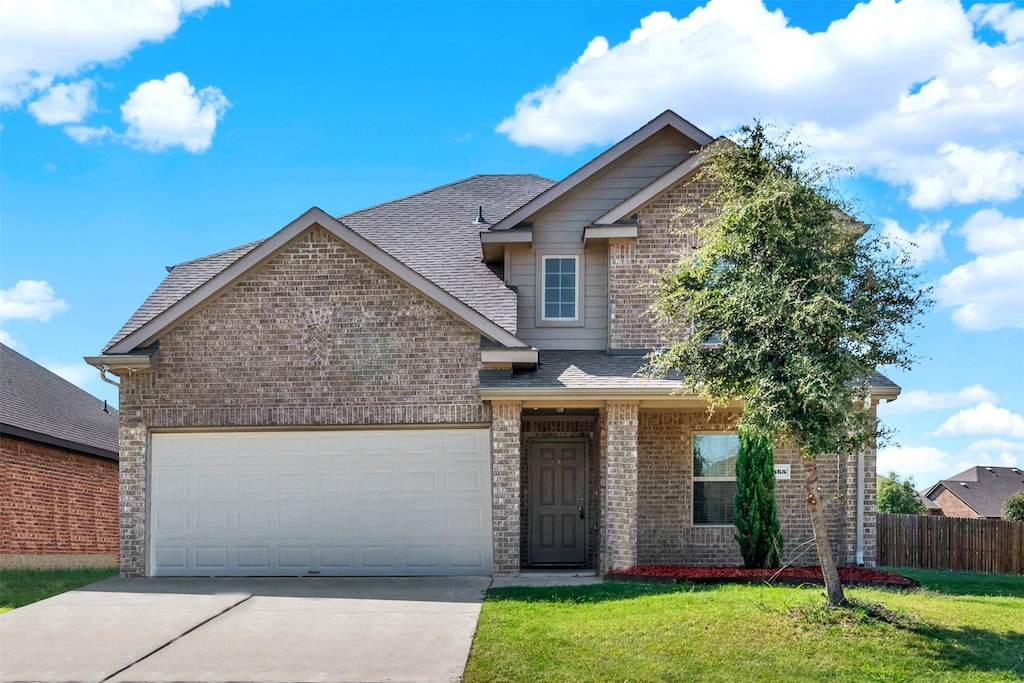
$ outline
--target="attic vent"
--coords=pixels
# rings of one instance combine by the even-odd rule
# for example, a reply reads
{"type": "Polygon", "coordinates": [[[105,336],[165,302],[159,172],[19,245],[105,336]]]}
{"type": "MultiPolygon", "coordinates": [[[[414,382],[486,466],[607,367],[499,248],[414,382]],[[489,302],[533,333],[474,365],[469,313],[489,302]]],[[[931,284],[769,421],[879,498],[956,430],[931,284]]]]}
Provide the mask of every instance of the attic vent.
{"type": "Polygon", "coordinates": [[[474,222],[476,224],[489,224],[489,222],[484,218],[482,208],[482,204],[478,210],[478,215],[474,222]]]}
{"type": "Polygon", "coordinates": [[[1016,468],[1012,468],[1012,471],[1016,474],[1020,475],[1022,473],[1021,470],[1020,470],[1016,468]]]}
{"type": "Polygon", "coordinates": [[[994,469],[991,467],[987,467],[985,468],[988,472],[993,473],[994,473],[994,469]]]}
{"type": "Polygon", "coordinates": [[[965,488],[969,488],[968,484],[965,482],[959,482],[962,487],[965,488]]]}

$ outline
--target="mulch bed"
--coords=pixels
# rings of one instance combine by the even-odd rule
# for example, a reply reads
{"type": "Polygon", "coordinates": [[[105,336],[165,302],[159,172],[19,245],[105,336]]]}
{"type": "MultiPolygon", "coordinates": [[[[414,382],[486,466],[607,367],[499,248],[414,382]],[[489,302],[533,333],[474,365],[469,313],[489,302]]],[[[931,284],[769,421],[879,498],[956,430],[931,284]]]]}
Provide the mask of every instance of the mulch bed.
{"type": "MultiPolygon", "coordinates": [[[[799,566],[780,569],[745,569],[741,567],[726,567],[671,565],[643,565],[624,570],[608,571],[607,578],[615,580],[678,583],[690,582],[704,584],[727,583],[740,583],[753,584],[764,583],[794,585],[811,584],[824,585],[821,570],[819,566],[799,566]]],[[[843,586],[864,586],[910,588],[919,586],[919,582],[898,574],[865,567],[839,567],[838,572],[843,586]]]]}

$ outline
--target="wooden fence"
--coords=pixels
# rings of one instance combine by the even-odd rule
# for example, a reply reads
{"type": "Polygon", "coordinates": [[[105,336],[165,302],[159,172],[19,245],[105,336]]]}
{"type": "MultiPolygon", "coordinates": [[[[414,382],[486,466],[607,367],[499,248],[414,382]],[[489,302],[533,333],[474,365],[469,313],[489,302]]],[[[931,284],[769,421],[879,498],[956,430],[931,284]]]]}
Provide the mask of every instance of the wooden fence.
{"type": "Polygon", "coordinates": [[[1024,574],[1024,523],[999,520],[879,513],[877,519],[878,564],[882,566],[970,571],[1016,574],[1024,574]]]}

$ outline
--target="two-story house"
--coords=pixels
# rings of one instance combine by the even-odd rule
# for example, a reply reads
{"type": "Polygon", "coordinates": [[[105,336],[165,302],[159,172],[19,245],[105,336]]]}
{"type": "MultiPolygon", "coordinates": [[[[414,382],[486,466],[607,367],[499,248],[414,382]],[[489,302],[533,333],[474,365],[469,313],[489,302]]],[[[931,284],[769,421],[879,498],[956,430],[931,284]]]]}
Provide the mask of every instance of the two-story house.
{"type": "MultiPolygon", "coordinates": [[[[687,227],[673,221],[679,204],[702,202],[709,188],[693,178],[710,136],[668,110],[558,183],[531,175],[480,175],[335,218],[314,207],[266,239],[177,265],[101,353],[87,361],[121,380],[121,571],[127,575],[331,575],[514,574],[527,567],[621,568],[648,563],[733,564],[740,561],[732,523],[736,410],[711,413],[702,398],[679,392],[679,381],[640,379],[645,353],[663,341],[646,317],[653,271],[695,247],[687,227]]],[[[819,462],[826,512],[839,563],[872,563],[875,555],[875,452],[870,450],[819,462]]],[[[788,562],[816,563],[798,453],[784,448],[776,451],[778,500],[788,562]]],[[[894,399],[900,388],[877,375],[874,399],[894,399]]]]}

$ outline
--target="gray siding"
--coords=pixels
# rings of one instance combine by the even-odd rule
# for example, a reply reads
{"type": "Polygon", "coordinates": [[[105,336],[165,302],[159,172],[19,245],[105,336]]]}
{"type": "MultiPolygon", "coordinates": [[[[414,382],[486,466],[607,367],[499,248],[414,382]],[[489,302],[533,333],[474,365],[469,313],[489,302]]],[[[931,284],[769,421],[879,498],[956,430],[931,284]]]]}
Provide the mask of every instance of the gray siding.
{"type": "Polygon", "coordinates": [[[519,248],[510,250],[505,280],[518,291],[518,337],[538,348],[558,350],[604,350],[608,348],[608,266],[607,245],[600,243],[590,246],[584,252],[582,238],[584,227],[674,167],[689,156],[692,149],[690,141],[676,131],[664,130],[610,167],[589,179],[571,192],[532,217],[533,229],[533,249],[519,248]],[[583,320],[579,323],[558,323],[539,321],[538,271],[543,255],[581,255],[584,278],[581,306],[583,320]]]}

